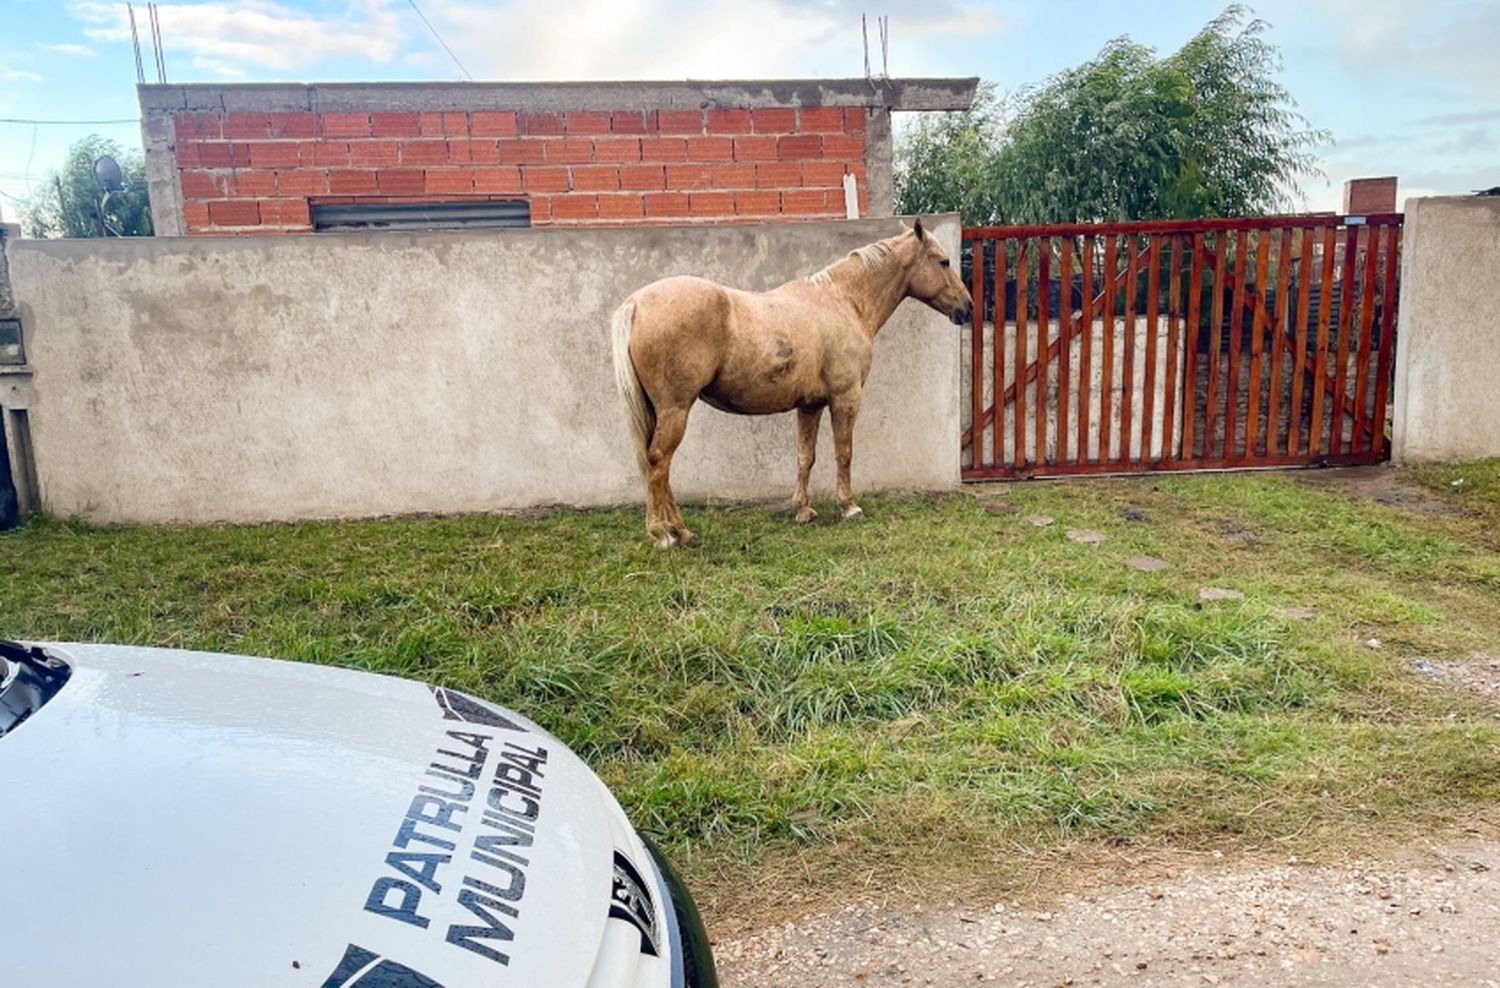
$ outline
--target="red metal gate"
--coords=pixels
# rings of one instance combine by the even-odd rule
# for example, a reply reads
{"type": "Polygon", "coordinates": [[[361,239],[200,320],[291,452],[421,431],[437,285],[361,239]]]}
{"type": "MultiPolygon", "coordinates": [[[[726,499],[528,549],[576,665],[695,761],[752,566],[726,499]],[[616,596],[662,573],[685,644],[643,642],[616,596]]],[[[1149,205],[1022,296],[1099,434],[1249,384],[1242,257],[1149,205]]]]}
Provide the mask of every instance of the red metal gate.
{"type": "Polygon", "coordinates": [[[963,471],[966,480],[1058,475],[1378,462],[1388,455],[1385,430],[1393,353],[1402,215],[1338,216],[1330,215],[967,229],[964,234],[976,314],[966,352],[963,471]]]}

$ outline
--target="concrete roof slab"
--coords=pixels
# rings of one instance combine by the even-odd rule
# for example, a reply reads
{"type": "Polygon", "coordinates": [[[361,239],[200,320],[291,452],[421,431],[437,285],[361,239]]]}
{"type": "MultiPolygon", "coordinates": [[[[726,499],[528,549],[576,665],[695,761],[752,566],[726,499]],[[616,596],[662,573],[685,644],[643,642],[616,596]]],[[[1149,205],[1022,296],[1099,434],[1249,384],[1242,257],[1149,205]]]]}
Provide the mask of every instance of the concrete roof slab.
{"type": "Polygon", "coordinates": [[[548,112],[575,110],[653,110],[657,109],[807,107],[831,106],[878,107],[900,111],[967,109],[972,103],[978,80],[971,78],[834,79],[619,82],[496,82],[466,83],[430,82],[295,84],[286,83],[146,85],[137,87],[144,117],[185,112],[346,112],[442,110],[463,111],[498,109],[548,112]]]}

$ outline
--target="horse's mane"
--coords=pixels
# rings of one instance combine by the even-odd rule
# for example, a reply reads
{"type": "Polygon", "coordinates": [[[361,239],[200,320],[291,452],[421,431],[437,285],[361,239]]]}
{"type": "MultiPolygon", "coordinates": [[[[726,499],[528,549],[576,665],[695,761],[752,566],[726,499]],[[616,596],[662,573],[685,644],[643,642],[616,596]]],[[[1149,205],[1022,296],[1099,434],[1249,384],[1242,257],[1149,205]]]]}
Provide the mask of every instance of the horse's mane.
{"type": "Polygon", "coordinates": [[[835,267],[850,259],[858,259],[867,271],[879,270],[889,259],[894,252],[893,241],[898,238],[893,237],[888,239],[875,242],[853,250],[845,257],[808,276],[807,280],[814,285],[827,286],[833,283],[832,272],[835,267]]]}

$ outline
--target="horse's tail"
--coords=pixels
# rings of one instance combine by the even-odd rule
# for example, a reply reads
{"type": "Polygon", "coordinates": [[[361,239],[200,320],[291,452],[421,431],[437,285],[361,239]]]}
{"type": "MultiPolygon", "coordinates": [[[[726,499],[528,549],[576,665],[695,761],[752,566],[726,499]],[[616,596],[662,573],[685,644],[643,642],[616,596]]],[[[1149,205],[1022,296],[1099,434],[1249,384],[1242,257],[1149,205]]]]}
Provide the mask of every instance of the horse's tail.
{"type": "Polygon", "coordinates": [[[655,426],[655,412],[634,368],[629,352],[629,346],[636,305],[631,298],[614,311],[611,322],[613,359],[616,383],[635,445],[636,458],[643,478],[647,475],[649,466],[648,449],[655,426]]]}

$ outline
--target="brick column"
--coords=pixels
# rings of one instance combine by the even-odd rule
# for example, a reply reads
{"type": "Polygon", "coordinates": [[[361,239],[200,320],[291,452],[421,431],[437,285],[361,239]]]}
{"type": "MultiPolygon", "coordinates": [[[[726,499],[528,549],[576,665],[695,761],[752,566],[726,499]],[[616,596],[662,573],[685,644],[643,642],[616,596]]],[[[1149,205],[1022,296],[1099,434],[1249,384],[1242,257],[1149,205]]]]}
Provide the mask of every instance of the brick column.
{"type": "Polygon", "coordinates": [[[1397,211],[1397,178],[1393,176],[1351,179],[1344,184],[1343,213],[1354,215],[1365,215],[1377,213],[1392,213],[1397,211]]]}

